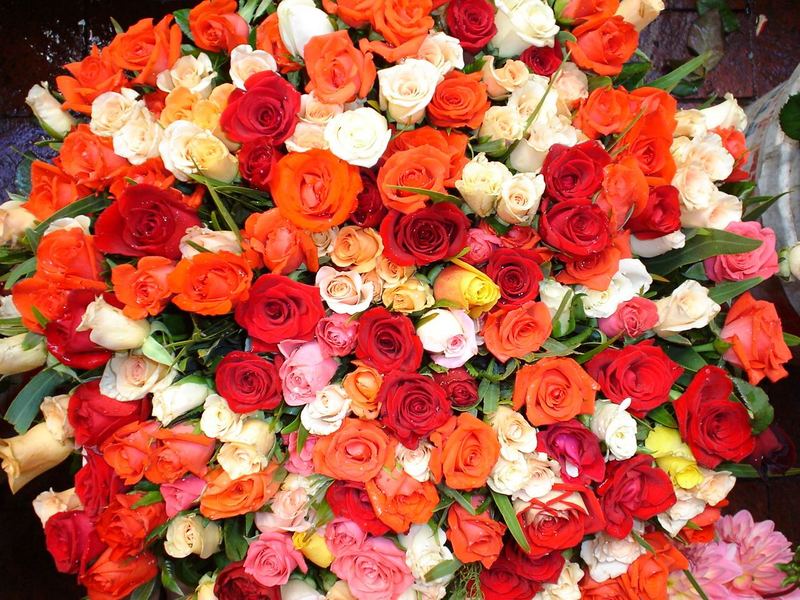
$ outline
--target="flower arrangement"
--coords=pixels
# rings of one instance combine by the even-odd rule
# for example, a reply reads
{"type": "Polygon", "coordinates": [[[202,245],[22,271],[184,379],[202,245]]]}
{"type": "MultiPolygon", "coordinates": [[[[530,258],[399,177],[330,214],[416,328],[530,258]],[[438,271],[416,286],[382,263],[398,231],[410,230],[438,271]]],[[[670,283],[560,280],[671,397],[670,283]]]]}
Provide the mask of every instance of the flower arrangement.
{"type": "Polygon", "coordinates": [[[703,109],[680,110],[670,91],[703,63],[704,56],[645,84],[649,63],[637,49],[639,32],[664,9],[660,0],[322,0],[208,0],[157,21],[143,19],[65,70],[54,87],[34,85],[27,100],[46,131],[55,159],[24,162],[18,192],[0,207],[2,281],[0,374],[17,377],[19,391],[5,416],[20,435],[0,441],[0,455],[12,492],[77,452],[82,458],[73,489],[41,493],[34,503],[58,571],[75,574],[92,600],[152,597],[161,587],[184,598],[209,599],[523,600],[799,597],[790,587],[800,579],[787,539],[747,513],[720,516],[736,477],[779,471],[771,406],[759,382],[783,378],[795,336],[784,334],[774,306],[747,291],[780,271],[774,233],[756,220],[774,199],[755,196],[746,168],[745,115],[733,97],[703,109]]]}

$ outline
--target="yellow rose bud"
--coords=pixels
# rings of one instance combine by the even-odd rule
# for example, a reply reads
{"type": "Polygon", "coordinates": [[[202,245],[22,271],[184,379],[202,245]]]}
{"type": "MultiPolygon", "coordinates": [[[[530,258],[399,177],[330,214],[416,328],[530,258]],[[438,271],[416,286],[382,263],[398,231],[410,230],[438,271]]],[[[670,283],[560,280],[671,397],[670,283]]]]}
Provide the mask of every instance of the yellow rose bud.
{"type": "Polygon", "coordinates": [[[704,477],[695,461],[680,457],[671,455],[655,459],[658,467],[667,472],[673,482],[681,488],[686,489],[691,489],[703,482],[704,477]]]}
{"type": "Polygon", "coordinates": [[[498,287],[488,276],[469,264],[457,259],[453,259],[454,264],[447,267],[439,274],[434,283],[434,296],[437,301],[446,300],[451,302],[468,311],[472,318],[476,318],[482,314],[491,310],[500,298],[500,292],[498,287]]]}
{"type": "Polygon", "coordinates": [[[303,532],[296,532],[293,536],[293,545],[309,560],[320,567],[327,568],[333,561],[334,557],[327,545],[323,536],[317,533],[303,532]]]}
{"type": "Polygon", "coordinates": [[[689,447],[683,441],[678,430],[661,425],[656,425],[648,435],[645,441],[645,446],[652,454],[656,458],[670,455],[695,461],[694,457],[689,447]]]}
{"type": "Polygon", "coordinates": [[[59,464],[69,456],[74,448],[71,440],[61,443],[52,434],[45,423],[40,423],[21,435],[6,439],[0,439],[0,460],[2,460],[2,469],[7,473],[10,490],[15,493],[34,478],[59,464]]]}

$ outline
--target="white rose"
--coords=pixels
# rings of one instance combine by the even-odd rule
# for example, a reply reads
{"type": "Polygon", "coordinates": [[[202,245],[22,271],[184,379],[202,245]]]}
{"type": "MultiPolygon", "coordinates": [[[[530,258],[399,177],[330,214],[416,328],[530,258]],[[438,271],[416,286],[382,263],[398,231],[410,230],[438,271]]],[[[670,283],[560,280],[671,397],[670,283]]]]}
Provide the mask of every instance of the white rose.
{"type": "Polygon", "coordinates": [[[658,515],[658,522],[667,532],[670,536],[675,537],[686,525],[689,521],[703,512],[706,507],[706,503],[701,499],[695,496],[692,492],[676,487],[675,491],[677,502],[666,511],[658,515]]]}
{"type": "Polygon", "coordinates": [[[0,296],[0,319],[12,319],[19,318],[20,314],[13,301],[13,295],[8,295],[6,296],[0,296]]]}
{"type": "Polygon", "coordinates": [[[669,234],[651,239],[640,239],[632,234],[630,240],[632,253],[637,256],[645,258],[649,258],[661,255],[674,249],[685,247],[686,237],[682,231],[678,230],[669,234]]]}
{"type": "Polygon", "coordinates": [[[414,59],[406,59],[403,63],[378,71],[379,93],[380,108],[396,121],[402,124],[413,124],[419,122],[424,116],[426,107],[430,102],[438,84],[443,78],[436,66],[426,60],[414,59]]]}
{"type": "Polygon", "coordinates": [[[278,4],[277,14],[280,37],[289,52],[293,55],[303,57],[306,44],[314,37],[332,33],[334,29],[326,13],[316,7],[313,0],[285,0],[278,4]]]}
{"type": "Polygon", "coordinates": [[[120,351],[140,348],[150,333],[150,325],[146,319],[138,320],[131,319],[123,314],[122,310],[107,303],[102,296],[99,296],[87,306],[76,331],[90,331],[90,340],[101,347],[114,351],[120,351]]]}
{"type": "Polygon", "coordinates": [[[682,212],[706,208],[710,205],[712,196],[718,191],[712,180],[700,164],[691,163],[676,170],[671,183],[678,191],[682,212]]]}
{"type": "Polygon", "coordinates": [[[495,16],[495,23],[497,31],[490,44],[495,47],[501,57],[510,57],[519,55],[530,46],[543,47],[552,47],[554,38],[559,30],[553,10],[544,0],[499,0],[498,5],[498,11],[495,16]]]}
{"type": "Polygon", "coordinates": [[[677,110],[675,117],[677,123],[674,135],[676,137],[681,137],[685,136],[691,138],[704,135],[707,131],[707,127],[702,112],[696,109],[677,110]]]}
{"type": "Polygon", "coordinates": [[[520,453],[511,461],[501,455],[492,470],[487,482],[488,486],[493,490],[499,493],[512,496],[513,499],[529,502],[534,498],[539,498],[549,493],[556,480],[552,465],[544,453],[533,453],[525,454],[520,453]]]}
{"type": "Polygon", "coordinates": [[[637,424],[635,420],[626,410],[630,403],[630,399],[626,399],[621,405],[605,400],[597,400],[591,423],[591,430],[600,440],[604,441],[610,453],[618,460],[625,460],[634,456],[637,449],[637,424]]]}
{"type": "Polygon", "coordinates": [[[240,89],[245,89],[245,82],[251,76],[260,72],[269,71],[277,72],[278,68],[275,58],[270,54],[263,50],[255,50],[248,44],[243,44],[236,47],[231,51],[230,60],[230,76],[233,84],[240,89]]]}
{"type": "Polygon", "coordinates": [[[48,235],[56,231],[75,229],[81,229],[86,234],[90,236],[91,220],[88,216],[82,215],[75,217],[66,217],[57,219],[50,224],[46,229],[43,235],[48,235]]]}
{"type": "Polygon", "coordinates": [[[148,110],[144,109],[139,111],[121,127],[118,131],[114,132],[112,140],[115,154],[127,159],[133,166],[142,164],[151,158],[158,157],[163,129],[148,110]]]}
{"type": "Polygon", "coordinates": [[[175,370],[165,365],[156,362],[140,354],[117,352],[105,366],[100,382],[100,392],[108,397],[123,401],[132,401],[140,399],[149,394],[162,390],[171,384],[177,374],[175,370]]]}
{"type": "Polygon", "coordinates": [[[325,126],[318,124],[301,121],[297,123],[292,136],[285,142],[288,152],[305,152],[312,149],[328,149],[328,144],[325,138],[325,126]]]}
{"type": "Polygon", "coordinates": [[[531,225],[538,209],[545,187],[544,177],[540,174],[530,173],[517,173],[503,183],[500,197],[496,208],[497,216],[505,222],[510,224],[531,225]]]}
{"type": "Polygon", "coordinates": [[[484,138],[490,141],[502,141],[507,146],[516,140],[520,139],[523,135],[525,124],[524,120],[514,106],[501,106],[491,106],[484,115],[484,119],[479,131],[479,138],[484,138]]]}
{"type": "Polygon", "coordinates": [[[582,132],[571,125],[571,119],[562,115],[553,115],[549,120],[545,121],[537,118],[536,125],[529,130],[528,138],[521,139],[512,152],[510,158],[510,166],[520,172],[539,172],[550,149],[554,144],[559,144],[572,147],[587,137],[582,132]]]}
{"type": "Polygon", "coordinates": [[[654,330],[660,337],[668,337],[688,330],[705,327],[720,311],[721,307],[708,296],[708,289],[695,280],[687,280],[675,289],[669,297],[662,298],[656,301],[659,321],[654,330]]]}
{"type": "Polygon", "coordinates": [[[566,116],[569,116],[569,110],[582,100],[588,98],[589,93],[588,86],[588,76],[577,65],[572,62],[563,62],[559,72],[553,74],[553,89],[557,92],[561,113],[566,116]]]}
{"type": "Polygon", "coordinates": [[[72,116],[61,108],[61,104],[49,91],[47,83],[43,82],[31,87],[27,95],[25,102],[31,109],[45,131],[57,139],[61,139],[68,134],[76,122],[72,116]]]}
{"type": "Polygon", "coordinates": [[[612,278],[608,288],[604,290],[594,290],[582,285],[574,287],[576,292],[585,294],[582,298],[585,312],[587,316],[599,318],[609,317],[614,314],[619,304],[648,291],[653,280],[643,263],[637,259],[620,259],[617,273],[612,278]]]}
{"type": "Polygon", "coordinates": [[[549,84],[549,79],[532,73],[528,80],[521,86],[513,90],[508,100],[508,104],[515,107],[526,121],[536,112],[536,116],[530,127],[534,129],[551,120],[558,114],[558,95],[549,84]]]}
{"type": "Polygon", "coordinates": [[[503,162],[488,160],[484,153],[479,153],[464,166],[460,179],[455,182],[456,188],[473,211],[480,217],[486,217],[493,213],[502,193],[504,183],[513,176],[503,162]]]}
{"type": "Polygon", "coordinates": [[[216,577],[206,573],[201,578],[195,590],[195,598],[192,600],[218,600],[217,596],[214,594],[214,590],[216,579],[216,577]]]}
{"type": "Polygon", "coordinates": [[[494,55],[485,56],[481,71],[482,75],[482,81],[486,84],[488,94],[492,100],[499,100],[507,98],[511,92],[525,84],[531,75],[527,65],[521,61],[508,59],[504,64],[502,68],[496,69],[494,65],[494,55]]]}
{"type": "Polygon", "coordinates": [[[725,499],[733,488],[736,482],[736,478],[728,471],[715,471],[701,467],[699,469],[704,478],[702,482],[695,487],[692,491],[696,497],[702,500],[707,504],[713,506],[718,504],[725,499]]]}
{"type": "Polygon", "coordinates": [[[200,421],[201,432],[206,436],[224,441],[233,440],[241,433],[247,415],[233,412],[225,399],[217,394],[212,393],[207,396],[203,404],[203,412],[200,421]]]}
{"type": "Polygon", "coordinates": [[[294,579],[281,586],[280,591],[280,596],[282,600],[322,600],[326,597],[318,591],[304,580],[294,579]]]}
{"type": "Polygon", "coordinates": [[[665,8],[664,0],[622,0],[615,14],[622,17],[625,21],[633,25],[637,31],[641,31],[656,19],[665,8]]]}
{"type": "Polygon", "coordinates": [[[533,600],[580,600],[582,596],[578,583],[582,579],[584,574],[577,563],[567,562],[564,567],[556,583],[544,584],[542,591],[536,594],[533,600]]]}
{"type": "Polygon", "coordinates": [[[420,319],[420,324],[417,328],[417,334],[421,341],[424,349],[431,353],[431,358],[436,364],[448,368],[456,368],[461,366],[478,353],[478,345],[476,335],[477,330],[474,320],[465,312],[461,310],[440,309],[429,310],[420,319]]]}
{"type": "Polygon", "coordinates": [[[155,391],[152,400],[152,415],[165,426],[184,414],[203,405],[205,400],[210,395],[211,391],[202,378],[195,376],[189,376],[165,388],[155,391]]]}
{"type": "Polygon", "coordinates": [[[395,449],[395,454],[397,461],[405,472],[411,477],[416,480],[423,483],[430,480],[431,474],[429,466],[430,462],[432,448],[432,444],[425,440],[420,440],[417,448],[412,450],[401,444],[396,444],[395,449]]]}
{"type": "Polygon", "coordinates": [[[687,145],[681,142],[674,141],[675,152],[673,154],[679,167],[690,164],[695,164],[702,168],[713,181],[724,181],[731,174],[736,160],[723,145],[721,137],[715,133],[707,133],[695,138],[687,145]]]}
{"type": "Polygon", "coordinates": [[[233,180],[238,173],[238,160],[230,152],[223,142],[211,133],[188,121],[178,120],[169,125],[164,131],[159,147],[159,152],[166,168],[181,181],[189,181],[192,174],[201,173],[213,179],[229,182],[233,180]]]}
{"type": "Polygon", "coordinates": [[[38,368],[45,364],[47,356],[47,350],[43,338],[29,347],[25,346],[26,333],[0,339],[0,375],[11,375],[26,372],[38,368]]]}
{"type": "MultiPolygon", "coordinates": [[[[426,524],[416,524],[411,526],[407,534],[398,535],[398,539],[401,545],[406,548],[406,563],[415,579],[425,580],[425,575],[440,563],[453,558],[453,554],[445,545],[447,539],[443,530],[439,528],[434,529],[426,524]]],[[[452,574],[436,579],[444,584],[452,578],[452,574]]]]}
{"type": "Polygon", "coordinates": [[[59,442],[64,443],[69,439],[74,437],[74,430],[68,419],[68,408],[70,396],[65,394],[54,396],[47,396],[43,399],[40,409],[46,424],[53,437],[59,442]]]}
{"type": "Polygon", "coordinates": [[[513,500],[520,500],[524,502],[529,502],[536,498],[540,498],[550,493],[556,481],[556,473],[559,468],[558,464],[552,460],[544,453],[532,453],[523,455],[528,466],[529,478],[525,485],[513,495],[513,500]]]}
{"type": "Polygon", "coordinates": [[[369,168],[375,165],[383,154],[391,138],[391,132],[385,117],[370,107],[363,107],[348,111],[335,116],[325,125],[324,136],[332,154],[353,165],[369,168]]]}
{"type": "Polygon", "coordinates": [[[800,280],[800,243],[797,243],[788,249],[787,258],[789,271],[792,277],[796,280],[800,280]]]}
{"type": "Polygon", "coordinates": [[[681,224],[685,227],[705,227],[715,229],[725,229],[730,223],[741,220],[743,212],[743,205],[740,199],[732,194],[728,194],[716,189],[710,199],[709,204],[705,207],[693,210],[681,208],[681,224]]]}
{"type": "Polygon", "coordinates": [[[103,137],[109,137],[118,131],[139,112],[144,109],[143,105],[137,101],[138,93],[133,89],[123,88],[118,92],[105,92],[96,97],[92,103],[91,112],[90,130],[97,135],[103,137]]]}
{"type": "Polygon", "coordinates": [[[199,226],[193,226],[188,228],[179,243],[179,248],[183,258],[191,258],[201,252],[188,243],[190,242],[205,249],[209,252],[215,253],[226,252],[237,254],[242,254],[242,249],[238,239],[235,233],[231,231],[215,231],[205,227],[199,226]]]}
{"type": "Polygon", "coordinates": [[[270,423],[262,419],[244,415],[246,418],[241,422],[241,426],[232,428],[224,437],[223,441],[232,442],[253,446],[260,454],[268,454],[274,445],[276,437],[274,432],[270,423]]]}
{"type": "Polygon", "coordinates": [[[416,58],[425,60],[437,67],[442,76],[455,69],[461,70],[465,67],[463,50],[458,39],[440,31],[429,33],[425,39],[417,52],[416,58]]]}
{"type": "Polygon", "coordinates": [[[725,93],[723,102],[714,106],[700,110],[705,122],[706,128],[710,130],[717,128],[733,128],[743,131],[747,126],[747,117],[744,111],[739,105],[735,97],[730,93],[725,93]]]}
{"type": "Polygon", "coordinates": [[[225,442],[221,447],[216,456],[217,461],[231,479],[236,479],[243,476],[259,472],[268,466],[269,460],[267,456],[261,452],[253,445],[236,442],[225,442]]]}
{"type": "Polygon", "coordinates": [[[339,271],[329,266],[322,266],[317,273],[315,283],[319,289],[321,297],[332,311],[337,313],[354,315],[365,310],[370,306],[374,292],[374,287],[372,283],[364,282],[361,274],[353,270],[345,271],[339,271]]]}
{"type": "Polygon", "coordinates": [[[313,92],[301,96],[301,107],[299,117],[303,122],[314,123],[320,125],[324,125],[335,116],[344,112],[344,105],[340,104],[333,104],[321,102],[313,92]]]}
{"type": "Polygon", "coordinates": [[[563,310],[559,313],[558,325],[561,331],[565,330],[569,322],[570,316],[570,306],[574,293],[570,287],[564,285],[553,279],[548,278],[540,282],[539,291],[540,299],[547,307],[551,317],[555,317],[563,305],[563,310]]]}
{"type": "Polygon", "coordinates": [[[588,567],[590,576],[597,582],[603,582],[621,575],[627,572],[628,568],[637,558],[645,553],[644,548],[630,535],[618,540],[603,532],[599,532],[595,537],[584,541],[581,545],[580,556],[588,567]]]}
{"type": "Polygon", "coordinates": [[[32,502],[34,511],[44,527],[51,516],[63,512],[75,510],[81,508],[81,502],[74,489],[74,487],[60,492],[55,492],[51,489],[40,493],[32,502]]]}
{"type": "Polygon", "coordinates": [[[194,553],[204,560],[219,551],[222,538],[221,527],[213,521],[208,520],[194,513],[178,515],[171,520],[167,529],[164,549],[167,554],[175,558],[184,558],[194,553]]]}
{"type": "Polygon", "coordinates": [[[26,229],[33,227],[37,220],[35,215],[22,206],[24,201],[12,200],[8,200],[0,205],[0,246],[16,246],[20,240],[24,238],[26,229]]]}
{"type": "Polygon", "coordinates": [[[338,430],[349,411],[351,400],[343,386],[336,384],[331,384],[316,392],[315,399],[304,406],[301,412],[301,423],[312,435],[328,435],[338,430]]]}
{"type": "Polygon", "coordinates": [[[500,446],[500,455],[511,461],[516,459],[522,454],[534,452],[537,446],[537,430],[529,424],[522,414],[504,405],[500,405],[497,410],[491,417],[491,424],[497,435],[500,446]]]}
{"type": "Polygon", "coordinates": [[[179,87],[186,88],[194,94],[206,97],[210,94],[216,74],[209,56],[201,52],[197,56],[191,55],[182,56],[173,64],[171,68],[158,74],[156,84],[159,89],[165,92],[170,92],[179,87]]]}

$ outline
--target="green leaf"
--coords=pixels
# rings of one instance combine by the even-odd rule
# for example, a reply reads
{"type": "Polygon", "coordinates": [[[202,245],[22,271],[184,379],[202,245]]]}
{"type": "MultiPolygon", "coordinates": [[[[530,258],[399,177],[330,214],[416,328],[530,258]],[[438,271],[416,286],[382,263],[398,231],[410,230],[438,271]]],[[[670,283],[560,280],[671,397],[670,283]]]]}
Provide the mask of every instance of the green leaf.
{"type": "Polygon", "coordinates": [[[722,304],[735,298],[752,288],[760,284],[764,279],[760,277],[756,277],[740,281],[723,282],[709,289],[709,297],[718,304],[722,304]]]}
{"type": "Polygon", "coordinates": [[[575,358],[575,361],[580,364],[584,364],[600,353],[604,350],[611,346],[620,336],[619,333],[618,335],[608,339],[604,342],[585,352],[575,358]]]}
{"type": "Polygon", "coordinates": [[[792,347],[796,346],[800,346],[800,337],[786,332],[784,332],[783,335],[784,342],[789,346],[792,347]]]}
{"type": "Polygon", "coordinates": [[[588,87],[589,91],[593,91],[601,88],[613,86],[613,82],[611,78],[607,76],[593,76],[588,79],[588,87]]]}
{"type": "Polygon", "coordinates": [[[774,418],[774,410],[765,391],[739,378],[733,377],[732,379],[742,400],[752,416],[751,421],[751,425],[754,433],[758,434],[765,430],[772,422],[774,418]]]}
{"type": "Polygon", "coordinates": [[[703,358],[694,348],[690,347],[670,344],[667,344],[661,347],[669,357],[671,359],[691,372],[696,372],[708,364],[703,358]]]}
{"type": "Polygon", "coordinates": [[[243,523],[239,518],[226,519],[223,528],[223,538],[225,554],[231,561],[238,561],[243,559],[247,552],[248,547],[248,543],[244,536],[244,528],[243,523]]]}
{"type": "Polygon", "coordinates": [[[711,52],[706,52],[688,61],[671,72],[648,83],[648,87],[653,87],[667,91],[671,91],[685,78],[693,73],[705,64],[711,56],[711,52]]]}
{"type": "Polygon", "coordinates": [[[701,261],[713,256],[744,253],[754,250],[763,243],[759,240],[737,235],[726,231],[713,229],[699,229],[694,237],[688,240],[683,248],[677,249],[651,259],[644,259],[648,272],[660,275],[666,275],[683,266],[701,261]]]}
{"type": "Polygon", "coordinates": [[[638,544],[644,548],[648,552],[652,554],[656,554],[656,552],[652,545],[635,531],[632,531],[631,534],[638,544]]]}
{"type": "Polygon", "coordinates": [[[628,90],[632,90],[642,85],[645,77],[649,72],[652,67],[651,62],[629,62],[623,66],[621,73],[615,78],[614,82],[616,86],[624,87],[628,90]]]}
{"type": "Polygon", "coordinates": [[[82,215],[88,215],[104,209],[110,205],[111,201],[107,196],[101,195],[91,195],[78,200],[65,206],[37,225],[33,230],[41,237],[49,226],[57,220],[63,218],[76,217],[82,215]]]}
{"type": "Polygon", "coordinates": [[[460,198],[452,195],[422,188],[403,186],[395,186],[393,185],[388,187],[413,194],[418,194],[426,196],[432,199],[434,203],[443,202],[448,202],[455,203],[460,205],[462,202],[460,198]]]}
{"type": "Polygon", "coordinates": [[[678,425],[674,417],[667,409],[664,405],[662,405],[648,412],[647,417],[657,423],[673,429],[677,429],[678,425]]]}
{"type": "Polygon", "coordinates": [[[471,502],[471,499],[460,492],[447,486],[442,484],[437,486],[437,488],[441,494],[455,501],[470,514],[473,515],[477,514],[475,509],[471,502]]]}
{"type": "Polygon", "coordinates": [[[148,358],[156,362],[164,365],[171,366],[175,361],[175,357],[168,351],[157,341],[150,335],[144,342],[141,349],[143,354],[148,358]]]}
{"type": "Polygon", "coordinates": [[[432,568],[425,574],[424,578],[427,583],[455,573],[462,565],[461,561],[454,559],[444,560],[432,568]]]}
{"type": "Polygon", "coordinates": [[[23,156],[17,167],[15,174],[15,185],[16,191],[20,196],[27,197],[31,190],[31,168],[32,160],[28,156],[23,154],[23,156]]]}
{"type": "Polygon", "coordinates": [[[792,139],[796,140],[800,140],[800,92],[791,96],[784,105],[781,110],[779,116],[780,125],[786,135],[792,139]]]}
{"type": "Polygon", "coordinates": [[[217,190],[214,185],[210,184],[210,180],[201,176],[194,175],[190,176],[196,181],[204,184],[207,188],[215,206],[218,212],[230,230],[236,235],[238,239],[241,239],[241,233],[236,221],[231,214],[229,210],[223,203],[217,190]]]}
{"type": "Polygon", "coordinates": [[[35,272],[37,265],[37,258],[34,256],[18,264],[2,277],[0,277],[0,280],[5,281],[4,289],[10,289],[18,281],[35,272]]]}
{"type": "Polygon", "coordinates": [[[576,42],[577,40],[576,36],[571,33],[563,29],[558,32],[556,39],[563,44],[567,42],[576,42]]]}
{"type": "Polygon", "coordinates": [[[181,9],[173,12],[173,16],[176,23],[186,37],[193,41],[193,37],[189,25],[189,17],[190,9],[181,9]]]}
{"type": "Polygon", "coordinates": [[[147,506],[158,503],[163,501],[164,499],[160,491],[156,490],[147,492],[135,503],[130,508],[135,509],[141,507],[147,506]]]}
{"type": "Polygon", "coordinates": [[[478,389],[478,393],[479,397],[483,403],[483,412],[486,414],[492,414],[496,412],[499,404],[500,392],[500,387],[499,383],[493,382],[487,379],[483,379],[480,383],[478,389]]]}
{"type": "Polygon", "coordinates": [[[155,577],[136,588],[130,596],[129,600],[149,600],[153,594],[158,583],[158,577],[155,577]]]}
{"type": "Polygon", "coordinates": [[[736,31],[740,28],[738,19],[728,3],[728,0],[698,0],[697,5],[697,12],[702,15],[714,10],[718,11],[721,19],[723,28],[726,33],[730,33],[736,31]]]}
{"type": "Polygon", "coordinates": [[[169,559],[163,559],[161,566],[161,583],[165,589],[182,597],[183,596],[183,592],[178,583],[175,573],[175,563],[169,559]]]}
{"type": "Polygon", "coordinates": [[[27,432],[38,412],[42,401],[45,396],[51,395],[56,388],[63,383],[65,378],[58,372],[48,369],[39,372],[23,387],[14,399],[5,414],[5,420],[9,422],[20,435],[27,432]]]}
{"type": "Polygon", "coordinates": [[[298,429],[298,433],[296,445],[297,449],[297,453],[301,452],[307,440],[309,435],[309,431],[303,426],[301,421],[298,429]]]}
{"type": "Polygon", "coordinates": [[[522,529],[509,497],[492,490],[491,494],[497,507],[501,514],[509,531],[519,545],[526,553],[530,553],[530,546],[522,529]]]}
{"type": "Polygon", "coordinates": [[[272,0],[248,0],[240,2],[240,8],[238,13],[243,19],[249,23],[251,23],[256,19],[263,15],[268,9],[272,2],[272,0]]]}
{"type": "Polygon", "coordinates": [[[781,198],[790,192],[785,192],[772,196],[758,196],[750,197],[745,203],[745,207],[749,207],[746,211],[743,217],[743,221],[753,221],[758,219],[773,205],[781,198]]]}

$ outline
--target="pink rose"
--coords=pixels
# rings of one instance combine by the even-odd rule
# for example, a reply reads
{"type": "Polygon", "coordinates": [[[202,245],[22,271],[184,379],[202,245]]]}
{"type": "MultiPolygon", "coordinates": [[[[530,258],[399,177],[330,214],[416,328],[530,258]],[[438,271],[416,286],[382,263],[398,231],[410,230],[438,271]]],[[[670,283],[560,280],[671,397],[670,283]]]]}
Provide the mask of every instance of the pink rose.
{"type": "Polygon", "coordinates": [[[166,512],[168,517],[172,518],[178,513],[189,508],[197,503],[206,486],[206,482],[202,479],[192,475],[190,475],[174,482],[162,484],[160,490],[166,504],[166,512]]]}
{"type": "Polygon", "coordinates": [[[303,531],[309,528],[310,524],[305,518],[308,512],[309,504],[309,497],[307,491],[301,487],[290,490],[282,490],[276,493],[270,503],[271,512],[256,512],[255,523],[257,528],[262,532],[281,531],[303,531]]]}
{"type": "Polygon", "coordinates": [[[470,250],[462,259],[470,264],[475,265],[481,264],[487,262],[495,249],[501,245],[501,240],[494,234],[479,228],[473,228],[468,230],[467,237],[467,246],[470,250]]]}
{"type": "Polygon", "coordinates": [[[267,587],[283,585],[288,581],[291,574],[298,566],[304,574],[308,571],[303,555],[294,547],[291,536],[287,534],[274,532],[267,532],[262,534],[250,544],[244,562],[244,570],[257,581],[267,587]]]}
{"type": "Polygon", "coordinates": [[[330,570],[341,579],[347,582],[353,595],[360,600],[393,600],[400,597],[412,584],[414,579],[405,561],[405,553],[386,537],[372,537],[359,546],[350,548],[348,552],[335,558],[330,570]]]}
{"type": "Polygon", "coordinates": [[[342,517],[338,517],[326,525],[325,536],[326,544],[334,556],[340,556],[351,550],[360,546],[365,542],[367,538],[366,534],[354,521],[342,517]]]}
{"type": "Polygon", "coordinates": [[[298,454],[297,447],[298,434],[296,431],[289,434],[286,443],[289,453],[289,457],[284,466],[290,473],[306,476],[313,474],[313,449],[319,436],[311,435],[308,436],[302,449],[298,454]]]}
{"type": "Polygon", "coordinates": [[[631,338],[636,338],[652,328],[658,323],[658,313],[654,301],[637,296],[620,304],[612,316],[599,319],[598,326],[605,335],[613,337],[622,333],[631,338]]]}
{"type": "Polygon", "coordinates": [[[713,281],[739,281],[757,277],[767,279],[778,272],[778,259],[776,251],[776,237],[772,229],[764,227],[756,221],[745,221],[730,223],[725,230],[738,235],[763,241],[759,247],[749,252],[729,255],[722,255],[709,258],[704,261],[706,275],[713,281]]]}
{"type": "Polygon", "coordinates": [[[290,340],[278,344],[279,349],[286,359],[279,369],[279,375],[282,381],[282,388],[286,404],[292,406],[299,406],[307,404],[315,398],[315,394],[329,383],[337,369],[338,363],[331,358],[325,356],[319,343],[290,340]]]}
{"type": "Polygon", "coordinates": [[[326,356],[345,356],[349,354],[354,350],[356,342],[358,329],[358,321],[352,318],[352,315],[335,313],[330,316],[322,319],[318,322],[316,329],[316,334],[317,340],[326,356]]]}

